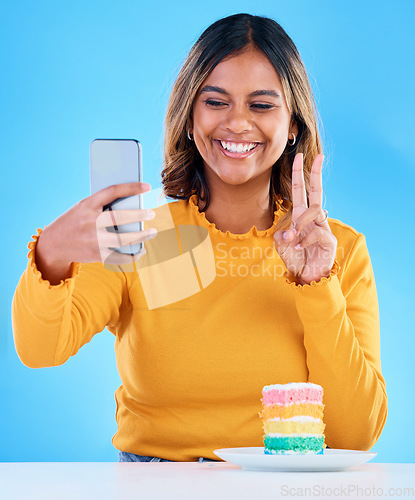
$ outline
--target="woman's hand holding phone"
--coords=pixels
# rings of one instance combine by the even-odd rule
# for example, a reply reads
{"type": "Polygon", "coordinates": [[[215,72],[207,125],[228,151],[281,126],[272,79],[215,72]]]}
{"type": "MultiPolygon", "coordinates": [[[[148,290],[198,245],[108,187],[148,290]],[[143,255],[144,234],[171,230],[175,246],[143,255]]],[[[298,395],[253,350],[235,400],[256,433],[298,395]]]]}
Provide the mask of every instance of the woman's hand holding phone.
{"type": "Polygon", "coordinates": [[[61,280],[69,277],[72,262],[80,262],[85,263],[100,262],[112,264],[127,264],[137,260],[145,253],[145,249],[134,255],[125,254],[117,252],[113,249],[132,244],[142,243],[158,234],[155,229],[151,228],[136,232],[118,232],[116,226],[131,223],[154,219],[155,211],[146,209],[130,210],[107,210],[103,211],[103,207],[120,198],[142,194],[150,190],[151,186],[146,183],[134,182],[113,185],[103,189],[82,200],[56,219],[42,231],[36,246],[35,257],[36,265],[43,278],[49,281],[53,285],[59,284],[61,280]]]}

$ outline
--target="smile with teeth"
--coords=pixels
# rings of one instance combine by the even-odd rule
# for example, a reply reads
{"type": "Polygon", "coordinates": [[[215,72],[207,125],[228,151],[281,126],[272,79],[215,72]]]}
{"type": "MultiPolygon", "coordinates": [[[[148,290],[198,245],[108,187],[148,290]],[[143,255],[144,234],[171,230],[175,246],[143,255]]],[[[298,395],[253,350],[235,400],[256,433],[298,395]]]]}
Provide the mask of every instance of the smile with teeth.
{"type": "Polygon", "coordinates": [[[246,153],[252,150],[256,147],[257,147],[259,143],[254,142],[248,143],[238,143],[223,141],[221,140],[217,142],[219,142],[223,149],[233,153],[246,153]]]}

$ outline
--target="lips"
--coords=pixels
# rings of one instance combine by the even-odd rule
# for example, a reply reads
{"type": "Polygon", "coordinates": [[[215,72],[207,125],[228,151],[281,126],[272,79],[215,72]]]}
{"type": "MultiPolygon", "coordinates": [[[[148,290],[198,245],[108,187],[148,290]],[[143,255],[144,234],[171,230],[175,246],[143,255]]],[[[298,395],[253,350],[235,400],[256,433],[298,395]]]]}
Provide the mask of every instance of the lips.
{"type": "Polygon", "coordinates": [[[225,156],[233,158],[245,158],[250,156],[256,152],[262,144],[258,142],[237,142],[233,141],[221,140],[218,139],[213,141],[225,156]]]}

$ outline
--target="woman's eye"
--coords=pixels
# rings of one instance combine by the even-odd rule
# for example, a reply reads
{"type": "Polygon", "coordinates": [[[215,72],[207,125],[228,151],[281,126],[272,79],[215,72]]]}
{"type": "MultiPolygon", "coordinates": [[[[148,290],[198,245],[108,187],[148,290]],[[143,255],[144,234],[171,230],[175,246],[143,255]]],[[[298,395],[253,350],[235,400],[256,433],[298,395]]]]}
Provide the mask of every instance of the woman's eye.
{"type": "Polygon", "coordinates": [[[267,110],[273,108],[274,106],[270,104],[259,103],[256,103],[251,105],[251,107],[253,107],[257,109],[263,110],[267,110]]]}
{"type": "Polygon", "coordinates": [[[205,101],[203,102],[205,102],[207,106],[214,107],[221,107],[226,105],[226,103],[209,99],[205,101]]]}
{"type": "MultiPolygon", "coordinates": [[[[203,102],[205,102],[207,106],[215,108],[223,108],[223,107],[228,105],[228,103],[212,99],[208,99],[203,102]]],[[[250,107],[255,109],[256,110],[269,110],[275,107],[275,106],[271,104],[261,103],[254,103],[250,105],[250,107]]]]}

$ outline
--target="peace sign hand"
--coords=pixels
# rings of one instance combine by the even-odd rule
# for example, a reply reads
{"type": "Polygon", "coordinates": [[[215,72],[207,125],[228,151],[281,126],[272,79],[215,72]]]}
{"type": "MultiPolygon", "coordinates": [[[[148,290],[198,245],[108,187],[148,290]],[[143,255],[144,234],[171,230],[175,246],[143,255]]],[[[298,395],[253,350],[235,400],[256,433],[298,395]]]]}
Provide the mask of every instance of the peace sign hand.
{"type": "Polygon", "coordinates": [[[312,165],[309,196],[310,206],[308,206],[303,171],[303,154],[299,153],[295,157],[293,164],[292,179],[292,197],[293,203],[292,220],[290,229],[285,231],[277,231],[274,235],[275,246],[288,271],[297,277],[300,284],[309,284],[313,280],[318,281],[323,277],[328,276],[334,263],[337,245],[337,241],[331,230],[322,207],[322,165],[324,157],[322,154],[317,155],[312,165]]]}

